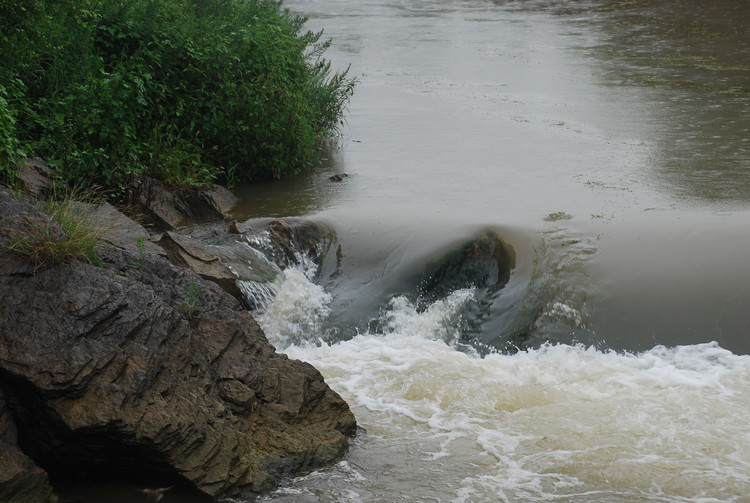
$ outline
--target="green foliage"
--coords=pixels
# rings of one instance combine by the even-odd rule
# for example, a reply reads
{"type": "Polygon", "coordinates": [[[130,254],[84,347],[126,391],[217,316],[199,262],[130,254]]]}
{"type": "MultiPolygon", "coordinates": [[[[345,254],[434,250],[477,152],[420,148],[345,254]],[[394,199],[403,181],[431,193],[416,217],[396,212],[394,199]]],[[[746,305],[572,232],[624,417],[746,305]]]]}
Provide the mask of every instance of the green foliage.
{"type": "Polygon", "coordinates": [[[190,320],[196,318],[199,312],[198,303],[199,300],[203,294],[203,287],[196,284],[195,280],[191,278],[190,282],[185,282],[185,288],[188,295],[188,302],[184,304],[186,317],[190,320]]]}
{"type": "Polygon", "coordinates": [[[139,237],[137,240],[137,247],[139,256],[137,261],[135,262],[127,260],[127,264],[134,269],[142,269],[145,265],[145,258],[146,260],[145,251],[145,241],[143,237],[139,237]]]}
{"type": "Polygon", "coordinates": [[[10,106],[7,99],[7,92],[4,86],[0,85],[0,179],[4,179],[7,181],[12,181],[16,174],[12,167],[20,153],[19,145],[15,135],[15,125],[16,123],[15,112],[10,106]]]}
{"type": "Polygon", "coordinates": [[[355,83],[345,72],[335,74],[322,56],[330,42],[320,41],[322,33],[301,32],[305,19],[290,13],[272,0],[0,0],[0,22],[3,57],[0,63],[0,154],[4,167],[23,145],[55,166],[78,184],[122,187],[141,174],[149,174],[172,183],[197,186],[217,179],[232,182],[287,176],[315,162],[325,140],[336,133],[355,83]]]}

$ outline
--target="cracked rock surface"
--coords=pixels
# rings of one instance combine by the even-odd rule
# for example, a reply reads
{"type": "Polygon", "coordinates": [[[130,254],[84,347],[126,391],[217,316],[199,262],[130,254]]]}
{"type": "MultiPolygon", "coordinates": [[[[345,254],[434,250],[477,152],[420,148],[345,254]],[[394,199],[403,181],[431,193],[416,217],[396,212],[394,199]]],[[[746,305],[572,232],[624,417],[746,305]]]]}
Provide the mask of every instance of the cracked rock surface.
{"type": "MultiPolygon", "coordinates": [[[[347,405],[312,366],[276,353],[255,321],[231,295],[187,270],[175,266],[158,254],[147,253],[144,260],[135,251],[112,249],[103,253],[104,267],[75,263],[33,269],[17,267],[17,259],[0,250],[0,469],[0,501],[54,501],[51,487],[106,481],[152,487],[173,487],[214,498],[233,496],[249,497],[272,488],[279,476],[329,463],[344,453],[357,424],[347,405]],[[24,493],[15,487],[33,487],[37,490],[24,493]]],[[[12,201],[2,192],[0,202],[3,217],[23,201],[12,201]]],[[[0,237],[7,236],[14,219],[0,219],[0,237]]],[[[30,205],[21,212],[44,218],[30,205]]]]}

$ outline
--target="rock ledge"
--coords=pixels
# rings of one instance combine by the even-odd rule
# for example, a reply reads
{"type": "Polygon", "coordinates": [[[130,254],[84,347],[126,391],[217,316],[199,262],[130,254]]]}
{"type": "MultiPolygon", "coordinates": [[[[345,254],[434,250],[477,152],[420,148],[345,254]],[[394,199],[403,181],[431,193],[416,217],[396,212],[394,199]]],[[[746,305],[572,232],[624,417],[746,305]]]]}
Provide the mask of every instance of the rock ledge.
{"type": "MultiPolygon", "coordinates": [[[[344,453],[357,424],[346,403],[326,385],[318,371],[308,364],[277,354],[253,319],[232,296],[188,270],[176,267],[159,254],[112,248],[103,253],[104,268],[75,262],[30,270],[16,267],[17,259],[0,246],[0,400],[0,501],[25,502],[55,501],[52,488],[103,482],[149,487],[173,487],[176,492],[200,494],[210,498],[249,497],[272,488],[280,476],[332,462],[344,453]]],[[[8,236],[18,219],[5,217],[16,213],[45,219],[31,204],[10,198],[6,189],[0,188],[0,242],[8,236]]]]}

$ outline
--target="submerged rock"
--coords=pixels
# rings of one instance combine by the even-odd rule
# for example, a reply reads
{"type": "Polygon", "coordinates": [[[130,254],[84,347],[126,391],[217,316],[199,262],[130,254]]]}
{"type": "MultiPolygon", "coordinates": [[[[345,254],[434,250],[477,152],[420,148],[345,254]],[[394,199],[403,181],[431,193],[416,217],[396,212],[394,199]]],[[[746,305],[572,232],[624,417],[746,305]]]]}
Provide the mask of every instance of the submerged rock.
{"type": "Polygon", "coordinates": [[[419,284],[420,301],[424,304],[428,304],[446,296],[455,290],[471,287],[498,289],[502,288],[508,281],[512,270],[515,266],[515,253],[512,247],[504,242],[495,232],[484,232],[472,240],[463,244],[458,248],[447,253],[438,260],[432,262],[426,266],[419,284]]]}
{"type": "MultiPolygon", "coordinates": [[[[43,501],[45,472],[54,487],[107,482],[144,487],[173,487],[176,492],[196,492],[215,498],[235,496],[249,497],[272,487],[280,476],[327,463],[342,455],[357,424],[346,403],[326,385],[320,373],[310,365],[276,353],[253,318],[227,292],[155,254],[146,254],[138,268],[131,265],[141,259],[134,251],[113,249],[103,253],[105,268],[79,263],[46,266],[32,273],[5,268],[0,273],[0,389],[6,400],[0,403],[0,465],[7,480],[20,480],[13,473],[38,479],[39,495],[9,501],[43,501]]],[[[28,204],[25,212],[44,218],[28,204]]],[[[0,249],[0,264],[10,253],[0,249]]],[[[4,217],[0,227],[14,224],[4,217]]]]}

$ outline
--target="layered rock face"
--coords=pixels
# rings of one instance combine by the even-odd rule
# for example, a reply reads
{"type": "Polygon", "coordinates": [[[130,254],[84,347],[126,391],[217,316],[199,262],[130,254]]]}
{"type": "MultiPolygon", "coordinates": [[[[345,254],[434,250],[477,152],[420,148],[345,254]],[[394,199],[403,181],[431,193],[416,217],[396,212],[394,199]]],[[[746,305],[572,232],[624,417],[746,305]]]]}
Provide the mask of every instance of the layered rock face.
{"type": "MultiPolygon", "coordinates": [[[[0,253],[0,471],[0,501],[50,501],[53,496],[46,476],[54,487],[105,481],[145,487],[168,487],[216,498],[231,496],[249,497],[272,487],[279,476],[330,462],[344,453],[357,424],[346,403],[324,383],[322,376],[311,366],[276,353],[253,318],[227,292],[155,254],[112,249],[103,253],[104,268],[75,262],[30,271],[13,266],[15,259],[6,251],[0,253]],[[17,487],[30,487],[32,477],[39,490],[33,494],[22,493],[17,487]]],[[[3,193],[4,215],[15,204],[3,193]]],[[[40,217],[30,205],[24,212],[40,217]]],[[[5,218],[0,227],[14,224],[5,218]]]]}

